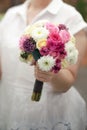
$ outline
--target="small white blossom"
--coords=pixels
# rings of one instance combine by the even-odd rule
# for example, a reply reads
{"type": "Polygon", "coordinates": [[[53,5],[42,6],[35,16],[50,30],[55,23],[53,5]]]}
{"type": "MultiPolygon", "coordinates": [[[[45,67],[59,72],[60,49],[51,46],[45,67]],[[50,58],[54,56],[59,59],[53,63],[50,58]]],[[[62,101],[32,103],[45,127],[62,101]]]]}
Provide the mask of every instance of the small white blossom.
{"type": "Polygon", "coordinates": [[[75,50],[73,52],[69,54],[66,58],[70,65],[71,64],[75,64],[77,62],[78,56],[78,52],[79,51],[75,50]]]}
{"type": "Polygon", "coordinates": [[[71,64],[75,64],[77,62],[78,56],[78,51],[75,46],[75,44],[73,44],[70,40],[70,42],[66,44],[65,48],[67,52],[66,60],[71,64]]]}
{"type": "Polygon", "coordinates": [[[41,57],[38,61],[39,68],[43,71],[50,71],[55,64],[55,59],[51,56],[48,55],[46,56],[41,57]]]}
{"type": "Polygon", "coordinates": [[[35,41],[37,41],[41,39],[46,39],[48,36],[49,32],[46,28],[42,27],[36,27],[33,31],[32,29],[31,36],[35,41]]]}
{"type": "Polygon", "coordinates": [[[75,48],[75,44],[73,44],[70,40],[69,42],[65,44],[65,48],[67,52],[68,53],[74,52],[73,51],[76,47],[75,48]]]}

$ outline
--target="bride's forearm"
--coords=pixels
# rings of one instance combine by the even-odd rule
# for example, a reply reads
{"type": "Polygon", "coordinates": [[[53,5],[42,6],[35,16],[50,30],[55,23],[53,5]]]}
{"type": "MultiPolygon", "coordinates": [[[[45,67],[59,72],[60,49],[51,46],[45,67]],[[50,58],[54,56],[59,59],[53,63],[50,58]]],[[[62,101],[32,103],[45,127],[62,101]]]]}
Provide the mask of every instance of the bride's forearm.
{"type": "Polygon", "coordinates": [[[2,73],[1,75],[1,69],[0,72],[0,79],[1,81],[1,77],[2,73]]]}
{"type": "Polygon", "coordinates": [[[53,87],[53,91],[60,92],[66,92],[73,84],[75,80],[76,76],[73,75],[72,72],[67,69],[63,69],[59,71],[59,73],[54,76],[50,83],[51,83],[52,87],[53,87]]]}
{"type": "Polygon", "coordinates": [[[1,74],[2,76],[1,70],[0,68],[0,81],[1,79],[1,74]]]}

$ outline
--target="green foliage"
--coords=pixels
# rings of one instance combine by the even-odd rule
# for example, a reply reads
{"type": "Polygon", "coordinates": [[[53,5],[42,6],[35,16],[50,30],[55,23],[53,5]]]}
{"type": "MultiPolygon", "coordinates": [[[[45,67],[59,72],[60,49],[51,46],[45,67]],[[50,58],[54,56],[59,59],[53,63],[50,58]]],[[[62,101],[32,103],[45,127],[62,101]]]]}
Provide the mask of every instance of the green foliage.
{"type": "Polygon", "coordinates": [[[77,5],[76,3],[76,8],[82,15],[85,21],[87,21],[87,1],[85,0],[78,0],[77,5]]]}
{"type": "Polygon", "coordinates": [[[4,14],[0,14],[0,21],[2,19],[4,14]]]}
{"type": "Polygon", "coordinates": [[[32,53],[33,56],[36,61],[41,57],[41,56],[38,49],[35,49],[32,53]]]}

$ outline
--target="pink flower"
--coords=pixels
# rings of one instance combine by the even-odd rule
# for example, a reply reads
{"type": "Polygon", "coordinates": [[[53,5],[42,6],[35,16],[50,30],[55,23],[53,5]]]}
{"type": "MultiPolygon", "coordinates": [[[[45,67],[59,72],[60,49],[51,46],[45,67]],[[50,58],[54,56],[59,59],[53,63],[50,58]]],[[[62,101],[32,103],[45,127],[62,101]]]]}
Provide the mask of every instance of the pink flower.
{"type": "Polygon", "coordinates": [[[49,38],[53,40],[54,41],[58,42],[62,41],[62,40],[58,32],[57,31],[53,31],[49,34],[49,38]]]}
{"type": "Polygon", "coordinates": [[[50,56],[54,57],[54,58],[59,56],[59,55],[58,51],[50,51],[49,54],[50,56]]]}
{"type": "Polygon", "coordinates": [[[63,58],[61,59],[65,58],[66,54],[65,49],[65,44],[63,42],[59,41],[55,41],[52,39],[48,38],[47,42],[47,46],[49,49],[49,54],[55,58],[56,57],[63,58]]]}
{"type": "Polygon", "coordinates": [[[60,36],[62,40],[62,42],[67,43],[70,39],[70,33],[66,30],[61,30],[59,33],[60,36]]]}
{"type": "Polygon", "coordinates": [[[47,40],[47,45],[50,51],[55,51],[58,47],[58,43],[61,42],[61,39],[58,33],[56,32],[52,32],[51,34],[50,32],[49,38],[47,40]]]}
{"type": "Polygon", "coordinates": [[[66,55],[65,46],[66,45],[62,42],[59,42],[56,50],[58,53],[58,57],[59,55],[60,59],[64,59],[66,55]]]}
{"type": "Polygon", "coordinates": [[[59,31],[58,27],[50,23],[46,23],[46,29],[50,31],[48,32],[53,32],[54,31],[59,32],[59,31]]]}
{"type": "Polygon", "coordinates": [[[60,50],[59,55],[60,59],[64,59],[67,54],[67,53],[64,48],[60,50]]]}
{"type": "Polygon", "coordinates": [[[54,51],[56,48],[57,41],[52,40],[54,39],[48,38],[47,41],[47,48],[48,46],[49,50],[54,51]]]}

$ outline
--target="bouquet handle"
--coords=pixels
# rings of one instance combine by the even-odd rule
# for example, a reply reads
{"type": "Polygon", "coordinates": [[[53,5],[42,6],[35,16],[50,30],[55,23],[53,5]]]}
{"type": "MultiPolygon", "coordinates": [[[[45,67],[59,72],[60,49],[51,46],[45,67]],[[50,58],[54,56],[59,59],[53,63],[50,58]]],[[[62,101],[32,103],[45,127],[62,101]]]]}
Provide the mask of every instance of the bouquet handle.
{"type": "Polygon", "coordinates": [[[42,90],[43,86],[43,82],[36,79],[34,85],[34,87],[33,92],[31,97],[32,101],[39,101],[41,97],[42,90]]]}

